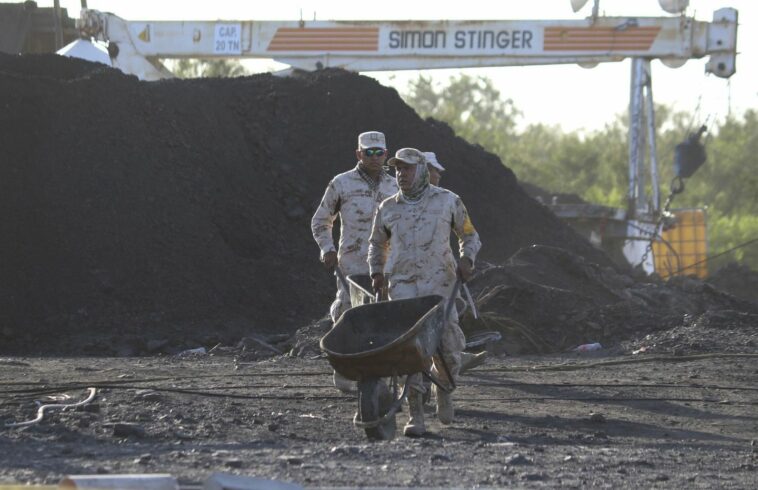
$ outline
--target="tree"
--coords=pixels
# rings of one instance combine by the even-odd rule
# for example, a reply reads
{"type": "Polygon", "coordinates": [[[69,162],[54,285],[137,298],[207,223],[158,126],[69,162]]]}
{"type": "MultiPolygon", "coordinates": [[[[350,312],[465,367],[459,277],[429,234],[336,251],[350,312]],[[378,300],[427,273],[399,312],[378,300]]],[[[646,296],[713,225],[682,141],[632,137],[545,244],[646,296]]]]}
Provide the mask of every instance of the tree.
{"type": "MultiPolygon", "coordinates": [[[[758,200],[755,196],[758,189],[758,167],[755,162],[758,151],[758,111],[749,109],[741,118],[730,117],[720,125],[711,129],[705,140],[708,159],[703,167],[689,179],[679,202],[684,206],[707,207],[710,254],[716,254],[758,238],[758,200]]],[[[753,269],[758,269],[758,242],[746,247],[737,249],[710,265],[711,269],[716,265],[723,265],[725,261],[735,260],[749,264],[753,269]]],[[[686,134],[686,130],[681,130],[681,134],[686,134]]]]}
{"type": "Polygon", "coordinates": [[[431,117],[448,123],[459,136],[473,143],[478,144],[499,155],[505,154],[508,147],[514,142],[516,123],[520,113],[510,99],[503,100],[500,93],[489,78],[481,77],[473,77],[463,74],[456,78],[452,76],[446,86],[435,85],[430,77],[421,76],[416,80],[410,82],[408,91],[403,96],[408,104],[413,107],[423,118],[431,117]]]}
{"type": "Polygon", "coordinates": [[[197,59],[181,59],[171,64],[171,70],[178,78],[211,78],[244,76],[248,74],[247,70],[240,63],[236,61],[224,59],[213,59],[209,60],[197,59]]]}
{"type": "MultiPolygon", "coordinates": [[[[628,189],[628,116],[622,114],[602,129],[583,136],[536,123],[517,132],[516,123],[520,114],[512,100],[504,99],[488,78],[461,75],[450,79],[447,86],[434,85],[430,77],[422,76],[410,83],[404,98],[422,117],[433,117],[449,124],[458,135],[498,155],[520,180],[531,183],[551,192],[577,195],[589,202],[624,208],[628,189]]],[[[708,161],[697,173],[687,180],[685,192],[674,197],[673,208],[704,207],[708,212],[710,254],[714,255],[758,237],[758,173],[755,161],[758,150],[758,110],[748,110],[741,119],[732,117],[710,128],[705,139],[708,161]]],[[[690,114],[674,111],[663,105],[656,105],[657,147],[662,201],[668,196],[668,184],[674,176],[673,162],[675,146],[684,141],[697,126],[690,114]]],[[[711,269],[725,260],[738,260],[758,269],[758,242],[748,247],[739,249],[710,265],[711,269]]]]}

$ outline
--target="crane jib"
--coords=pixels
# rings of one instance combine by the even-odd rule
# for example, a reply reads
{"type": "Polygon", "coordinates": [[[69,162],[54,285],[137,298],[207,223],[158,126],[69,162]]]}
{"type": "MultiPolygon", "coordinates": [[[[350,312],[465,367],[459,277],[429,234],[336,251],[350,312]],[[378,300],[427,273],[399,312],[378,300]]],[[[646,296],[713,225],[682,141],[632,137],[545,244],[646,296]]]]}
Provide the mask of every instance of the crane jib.
{"type": "Polygon", "coordinates": [[[538,20],[315,21],[128,21],[109,13],[83,8],[77,27],[82,36],[108,42],[111,65],[145,80],[155,80],[172,76],[159,60],[177,58],[270,58],[289,65],[293,69],[316,70],[328,67],[337,67],[355,71],[381,71],[444,68],[471,68],[491,66],[520,66],[577,63],[583,66],[620,61],[625,58],[661,59],[670,67],[688,60],[708,56],[706,72],[727,79],[735,72],[738,13],[735,9],[723,8],[714,12],[712,23],[688,17],[600,17],[586,19],[538,20]]]}

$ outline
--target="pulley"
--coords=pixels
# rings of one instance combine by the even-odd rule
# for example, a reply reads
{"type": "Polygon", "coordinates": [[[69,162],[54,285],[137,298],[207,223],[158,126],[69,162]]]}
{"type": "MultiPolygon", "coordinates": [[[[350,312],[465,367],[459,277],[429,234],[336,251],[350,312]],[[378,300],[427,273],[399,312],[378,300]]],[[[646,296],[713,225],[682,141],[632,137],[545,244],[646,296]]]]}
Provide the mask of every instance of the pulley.
{"type": "Polygon", "coordinates": [[[674,164],[674,173],[677,178],[688,178],[693,175],[698,168],[706,161],[706,155],[704,146],[700,141],[701,136],[707,129],[704,124],[696,133],[691,133],[685,142],[679,144],[675,147],[674,164]]]}

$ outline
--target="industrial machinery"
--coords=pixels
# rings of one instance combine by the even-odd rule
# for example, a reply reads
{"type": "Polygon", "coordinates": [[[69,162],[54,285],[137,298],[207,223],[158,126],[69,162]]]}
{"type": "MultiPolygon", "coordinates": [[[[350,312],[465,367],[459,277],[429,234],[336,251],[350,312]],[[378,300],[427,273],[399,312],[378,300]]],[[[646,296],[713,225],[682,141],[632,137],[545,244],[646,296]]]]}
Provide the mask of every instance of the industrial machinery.
{"type": "Polygon", "coordinates": [[[21,3],[0,3],[0,52],[16,55],[20,53],[27,54],[47,53],[58,50],[65,44],[78,39],[78,33],[75,27],[75,19],[69,17],[66,8],[60,8],[58,0],[53,8],[48,7],[42,8],[37,6],[36,2],[28,0],[21,3]]]}
{"type": "Polygon", "coordinates": [[[737,23],[738,11],[727,7],[716,11],[710,23],[681,14],[688,1],[660,0],[663,8],[681,15],[661,17],[599,17],[596,0],[593,16],[577,20],[399,21],[129,21],[112,14],[83,8],[77,27],[83,37],[106,42],[113,66],[144,80],[155,80],[172,75],[161,63],[162,59],[189,58],[269,58],[301,70],[316,70],[328,67],[338,67],[354,71],[387,71],[392,70],[569,64],[586,66],[632,58],[629,116],[629,183],[626,210],[587,204],[548,203],[558,216],[570,222],[590,239],[614,256],[651,272],[656,270],[651,241],[659,235],[662,226],[655,141],[655,117],[653,105],[651,60],[659,59],[668,66],[679,66],[689,59],[708,57],[706,72],[726,79],[735,73],[737,23]]]}

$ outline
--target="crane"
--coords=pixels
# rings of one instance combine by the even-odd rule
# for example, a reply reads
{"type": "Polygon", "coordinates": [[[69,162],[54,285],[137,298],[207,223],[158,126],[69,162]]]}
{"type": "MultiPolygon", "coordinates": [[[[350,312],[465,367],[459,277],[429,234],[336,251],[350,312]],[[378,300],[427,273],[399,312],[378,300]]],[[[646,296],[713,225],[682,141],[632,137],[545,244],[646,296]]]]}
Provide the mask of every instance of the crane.
{"type": "Polygon", "coordinates": [[[167,58],[269,58],[302,70],[336,67],[354,71],[381,71],[560,64],[580,64],[587,66],[603,62],[614,62],[629,58],[660,59],[672,65],[694,58],[710,57],[705,71],[728,79],[735,71],[737,11],[729,8],[715,11],[712,22],[697,21],[688,17],[597,17],[569,20],[412,21],[129,21],[112,14],[84,8],[76,24],[82,35],[108,42],[114,66],[145,80],[154,80],[171,76],[159,60],[167,58]]]}
{"type": "Polygon", "coordinates": [[[155,80],[173,76],[162,64],[160,59],[193,58],[267,58],[289,65],[292,69],[313,70],[336,67],[357,72],[457,68],[573,64],[589,67],[602,63],[632,59],[629,113],[629,183],[626,209],[585,206],[556,205],[552,207],[558,216],[586,227],[581,230],[591,239],[600,219],[603,225],[604,248],[649,272],[655,269],[648,245],[659,230],[661,213],[655,140],[655,117],[653,104],[651,60],[658,59],[668,66],[677,67],[690,59],[707,58],[705,72],[727,79],[736,71],[738,11],[731,8],[716,9],[710,22],[696,20],[683,14],[663,17],[610,17],[597,15],[597,0],[593,15],[584,19],[554,20],[304,21],[219,20],[215,21],[127,21],[113,14],[84,8],[76,25],[82,37],[107,42],[112,66],[145,80],[155,80]],[[653,196],[645,195],[649,183],[653,196]]]}

